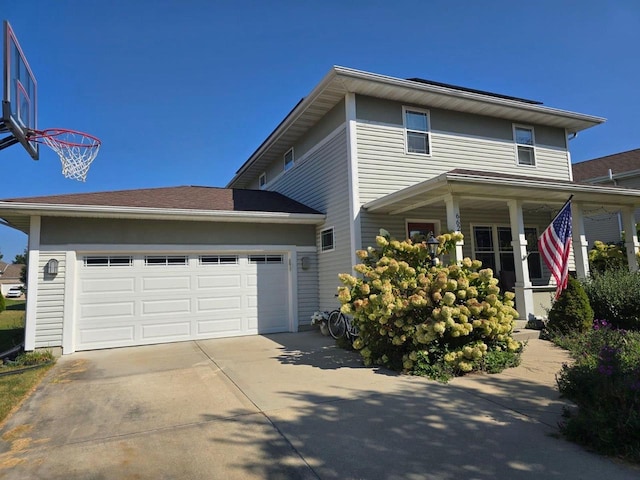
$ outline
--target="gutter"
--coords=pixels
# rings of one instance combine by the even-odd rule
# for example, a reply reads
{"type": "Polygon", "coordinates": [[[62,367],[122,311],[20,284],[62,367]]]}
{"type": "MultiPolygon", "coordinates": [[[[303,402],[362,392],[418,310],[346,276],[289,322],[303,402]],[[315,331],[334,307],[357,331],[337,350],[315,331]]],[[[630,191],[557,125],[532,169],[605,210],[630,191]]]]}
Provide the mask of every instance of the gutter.
{"type": "Polygon", "coordinates": [[[170,209],[145,207],[99,206],[47,204],[40,204],[9,202],[0,202],[0,215],[8,213],[12,214],[69,217],[129,218],[136,219],[171,220],[184,220],[218,222],[249,223],[314,224],[322,224],[325,218],[325,214],[311,214],[275,212],[248,211],[244,212],[215,210],[170,209]]]}

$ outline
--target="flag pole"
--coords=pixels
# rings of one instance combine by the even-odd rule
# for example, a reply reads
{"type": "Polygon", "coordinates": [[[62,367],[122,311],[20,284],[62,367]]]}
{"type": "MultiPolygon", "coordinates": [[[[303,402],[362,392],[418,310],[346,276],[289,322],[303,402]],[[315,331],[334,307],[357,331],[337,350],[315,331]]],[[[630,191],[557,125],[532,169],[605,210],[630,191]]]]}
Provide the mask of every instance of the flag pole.
{"type": "Polygon", "coordinates": [[[560,214],[566,206],[572,199],[574,196],[572,193],[569,198],[558,211],[550,223],[552,224],[560,214]]]}

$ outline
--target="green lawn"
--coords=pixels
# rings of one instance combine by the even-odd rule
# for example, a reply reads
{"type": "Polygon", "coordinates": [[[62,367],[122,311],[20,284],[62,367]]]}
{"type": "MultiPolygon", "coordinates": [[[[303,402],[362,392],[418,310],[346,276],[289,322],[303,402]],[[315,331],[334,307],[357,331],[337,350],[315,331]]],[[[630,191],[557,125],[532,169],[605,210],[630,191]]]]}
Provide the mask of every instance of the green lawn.
{"type": "MultiPolygon", "coordinates": [[[[50,364],[18,374],[4,376],[0,377],[0,397],[2,400],[0,403],[0,424],[5,419],[8,414],[28,396],[31,392],[40,382],[46,373],[54,364],[50,364]]],[[[0,372],[4,369],[0,366],[0,372]]]]}
{"type": "Polygon", "coordinates": [[[0,352],[3,352],[23,342],[24,338],[25,312],[25,300],[18,300],[6,299],[6,310],[0,313],[0,352]]]}

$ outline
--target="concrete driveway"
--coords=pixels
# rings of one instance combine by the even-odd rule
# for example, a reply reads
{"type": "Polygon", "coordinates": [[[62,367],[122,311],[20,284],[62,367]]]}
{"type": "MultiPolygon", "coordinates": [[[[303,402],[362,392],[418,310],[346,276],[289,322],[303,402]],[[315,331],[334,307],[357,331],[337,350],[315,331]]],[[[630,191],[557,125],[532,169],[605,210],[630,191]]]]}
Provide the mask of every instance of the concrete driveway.
{"type": "Polygon", "coordinates": [[[79,353],[61,359],[34,394],[0,429],[0,479],[318,479],[603,479],[639,479],[640,471],[593,454],[556,437],[557,425],[563,404],[557,397],[554,376],[566,359],[564,353],[539,340],[530,340],[522,366],[499,375],[477,375],[458,379],[447,385],[361,366],[357,355],[336,348],[331,340],[312,332],[180,343],[79,353]]]}

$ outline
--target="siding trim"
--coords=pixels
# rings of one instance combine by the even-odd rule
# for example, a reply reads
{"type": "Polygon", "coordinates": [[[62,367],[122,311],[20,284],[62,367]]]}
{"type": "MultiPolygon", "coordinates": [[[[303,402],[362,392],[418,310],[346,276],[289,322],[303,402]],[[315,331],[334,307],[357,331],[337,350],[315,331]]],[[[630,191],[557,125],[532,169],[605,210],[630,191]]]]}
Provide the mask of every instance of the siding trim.
{"type": "Polygon", "coordinates": [[[41,216],[30,216],[29,251],[28,273],[27,284],[27,295],[25,325],[25,350],[28,351],[34,350],[36,341],[38,287],[39,279],[40,242],[41,224],[41,216]]]}
{"type": "Polygon", "coordinates": [[[347,132],[347,146],[348,166],[349,188],[349,205],[351,214],[350,223],[350,255],[352,266],[357,264],[356,250],[360,248],[361,242],[360,208],[357,137],[356,98],[354,93],[346,93],[345,100],[346,120],[348,125],[347,132]]]}
{"type": "Polygon", "coordinates": [[[67,250],[65,260],[65,278],[64,295],[63,318],[62,345],[63,354],[66,354],[75,352],[75,327],[76,283],[76,264],[77,258],[75,250],[67,250]]]}
{"type": "Polygon", "coordinates": [[[334,138],[341,133],[345,127],[345,123],[342,123],[324,138],[307,151],[304,155],[295,161],[292,167],[285,171],[284,170],[279,173],[272,179],[267,182],[263,187],[263,189],[270,190],[270,186],[278,181],[286,174],[293,171],[307,160],[311,156],[315,154],[318,150],[322,148],[334,138]]]}

